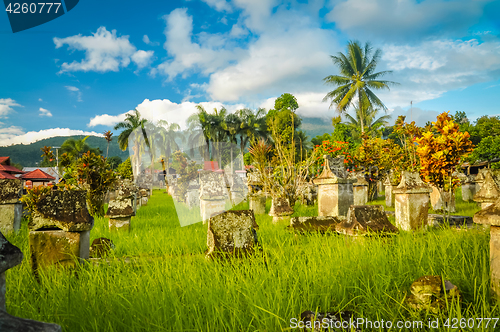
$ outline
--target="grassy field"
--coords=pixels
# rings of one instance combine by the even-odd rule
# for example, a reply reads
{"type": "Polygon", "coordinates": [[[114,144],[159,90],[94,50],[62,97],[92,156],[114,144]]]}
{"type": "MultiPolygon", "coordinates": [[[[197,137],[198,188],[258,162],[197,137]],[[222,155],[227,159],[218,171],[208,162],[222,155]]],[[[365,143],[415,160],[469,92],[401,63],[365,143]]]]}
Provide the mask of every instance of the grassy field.
{"type": "MultiPolygon", "coordinates": [[[[257,215],[259,239],[263,247],[263,255],[222,263],[205,260],[203,252],[206,248],[206,226],[200,223],[180,228],[171,197],[156,189],[147,207],[142,207],[133,219],[131,233],[109,233],[106,219],[97,219],[90,238],[105,237],[112,239],[116,246],[111,263],[87,264],[73,271],[49,269],[42,273],[40,285],[33,277],[29,264],[28,232],[25,223],[19,234],[10,234],[6,237],[26,254],[23,263],[7,272],[7,310],[13,315],[60,324],[67,331],[291,331],[290,320],[306,310],[334,311],[349,310],[357,317],[369,320],[416,321],[441,320],[439,331],[444,330],[443,321],[448,318],[500,317],[500,309],[489,301],[489,231],[480,228],[463,231],[445,228],[413,233],[403,232],[394,238],[365,238],[357,239],[331,234],[296,235],[286,230],[286,223],[273,224],[271,216],[257,215]],[[411,283],[422,275],[440,275],[458,286],[463,296],[462,304],[451,303],[438,315],[413,311],[403,304],[411,283]],[[134,257],[129,264],[124,257],[134,257]]],[[[318,208],[298,205],[294,216],[315,215],[318,208]]],[[[457,201],[457,211],[476,212],[457,201]]],[[[475,330],[494,331],[491,324],[488,329],[475,330]]],[[[245,202],[239,208],[249,208],[245,202]]],[[[430,331],[426,328],[410,331],[430,331]]]]}

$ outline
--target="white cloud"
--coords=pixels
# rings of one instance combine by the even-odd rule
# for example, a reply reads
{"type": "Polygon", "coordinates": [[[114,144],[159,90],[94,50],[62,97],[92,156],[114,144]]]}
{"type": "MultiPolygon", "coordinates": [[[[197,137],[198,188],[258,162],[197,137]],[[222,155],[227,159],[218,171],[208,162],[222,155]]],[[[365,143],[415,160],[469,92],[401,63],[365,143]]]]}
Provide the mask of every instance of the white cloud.
{"type": "Polygon", "coordinates": [[[233,11],[232,10],[232,8],[229,4],[229,3],[224,0],[201,0],[211,7],[215,9],[220,12],[224,11],[229,12],[233,11]]]}
{"type": "Polygon", "coordinates": [[[69,91],[76,93],[78,102],[82,102],[82,93],[79,88],[72,86],[65,86],[65,88],[69,91]]]}
{"type": "Polygon", "coordinates": [[[28,144],[47,138],[59,136],[88,135],[102,137],[102,135],[95,132],[91,132],[79,130],[75,130],[67,128],[56,128],[41,130],[36,132],[32,131],[25,133],[22,131],[20,127],[12,126],[12,127],[1,129],[0,127],[0,146],[7,146],[17,144],[28,144]]]}
{"type": "Polygon", "coordinates": [[[13,108],[11,107],[23,107],[23,106],[15,102],[16,101],[10,98],[6,98],[4,99],[0,98],[0,118],[6,118],[9,113],[13,111],[13,108]]]}
{"type": "Polygon", "coordinates": [[[146,51],[140,50],[133,54],[131,58],[134,63],[139,67],[137,68],[142,68],[150,64],[152,60],[153,54],[154,56],[154,51],[146,51]]]}
{"type": "Polygon", "coordinates": [[[52,117],[52,113],[48,110],[40,107],[39,110],[40,111],[39,116],[43,116],[52,117]]]}
{"type": "Polygon", "coordinates": [[[226,66],[231,61],[237,60],[243,53],[241,49],[236,47],[232,48],[224,48],[227,44],[227,39],[224,35],[201,33],[199,36],[199,43],[192,42],[193,18],[187,14],[187,8],[179,8],[164,16],[166,27],[164,32],[166,36],[166,40],[164,47],[172,58],[158,66],[158,70],[171,80],[181,73],[185,77],[187,71],[200,71],[206,75],[226,66]]]}
{"type": "Polygon", "coordinates": [[[42,98],[39,98],[38,101],[42,102],[43,101],[42,98]]]}
{"type": "Polygon", "coordinates": [[[442,35],[446,33],[466,33],[470,26],[476,23],[483,14],[484,8],[490,1],[481,1],[459,0],[450,1],[442,0],[426,0],[422,1],[412,0],[349,0],[345,1],[330,1],[336,3],[333,9],[326,17],[334,22],[338,28],[346,31],[352,35],[362,35],[368,37],[380,39],[394,39],[405,40],[433,35],[442,35]]]}
{"type": "MultiPolygon", "coordinates": [[[[167,99],[159,100],[153,100],[145,99],[143,102],[135,107],[140,113],[142,117],[151,122],[155,123],[160,120],[165,120],[171,123],[178,123],[182,128],[186,128],[186,119],[192,114],[197,112],[196,106],[200,104],[209,112],[212,112],[214,108],[220,109],[224,105],[219,102],[205,102],[197,103],[186,101],[179,103],[174,103],[167,99]]],[[[119,115],[113,116],[107,114],[95,116],[91,120],[87,126],[92,127],[99,125],[113,126],[119,122],[124,121],[126,114],[133,112],[132,110],[130,111],[119,115]]],[[[234,105],[226,105],[226,109],[230,112],[246,107],[242,104],[238,104],[234,105]]]]}
{"type": "Polygon", "coordinates": [[[75,61],[70,63],[64,62],[61,66],[61,72],[84,71],[84,72],[91,71],[101,72],[118,71],[120,67],[128,67],[132,57],[137,53],[135,46],[130,43],[127,36],[117,36],[116,30],[107,31],[105,27],[99,27],[96,33],[92,33],[92,36],[85,36],[79,35],[63,38],[54,38],[53,40],[57,49],[67,45],[69,50],[76,50],[85,51],[85,58],[79,62],[75,61]]]}

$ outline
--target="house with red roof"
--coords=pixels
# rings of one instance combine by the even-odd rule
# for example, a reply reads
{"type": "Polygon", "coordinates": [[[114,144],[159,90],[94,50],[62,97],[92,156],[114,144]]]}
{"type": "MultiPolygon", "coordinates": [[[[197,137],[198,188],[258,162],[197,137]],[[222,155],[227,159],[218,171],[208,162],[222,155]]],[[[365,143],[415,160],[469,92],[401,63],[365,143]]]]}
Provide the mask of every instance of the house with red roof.
{"type": "Polygon", "coordinates": [[[24,172],[11,165],[10,161],[10,157],[0,157],[0,179],[17,179],[16,174],[23,174],[24,172]]]}
{"type": "Polygon", "coordinates": [[[31,185],[32,187],[45,186],[50,182],[54,181],[56,178],[39,169],[38,169],[33,170],[33,171],[25,173],[20,176],[21,179],[25,181],[26,184],[28,184],[28,181],[31,181],[31,185]]]}

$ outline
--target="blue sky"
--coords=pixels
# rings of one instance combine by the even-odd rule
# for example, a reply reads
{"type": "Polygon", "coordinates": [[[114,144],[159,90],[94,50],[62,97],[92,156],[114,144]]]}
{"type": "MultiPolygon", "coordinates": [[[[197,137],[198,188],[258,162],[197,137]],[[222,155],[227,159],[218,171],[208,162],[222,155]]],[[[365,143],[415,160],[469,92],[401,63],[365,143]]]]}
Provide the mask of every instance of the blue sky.
{"type": "Polygon", "coordinates": [[[369,41],[384,52],[377,70],[393,70],[386,78],[401,84],[378,94],[393,116],[408,114],[411,100],[413,104],[412,118],[422,125],[444,111],[465,111],[471,120],[483,115],[500,115],[500,0],[470,0],[321,0],[313,1],[233,0],[147,1],[84,0],[63,16],[40,26],[13,34],[5,11],[0,16],[0,146],[33,141],[51,136],[90,133],[100,134],[124,118],[124,114],[136,108],[150,121],[165,120],[182,124],[200,102],[208,110],[224,105],[230,112],[243,107],[272,107],[276,97],[286,92],[294,94],[299,102],[299,114],[305,117],[331,118],[335,113],[322,99],[332,87],[324,85],[322,78],[338,73],[329,56],[344,51],[348,40],[369,41]]]}

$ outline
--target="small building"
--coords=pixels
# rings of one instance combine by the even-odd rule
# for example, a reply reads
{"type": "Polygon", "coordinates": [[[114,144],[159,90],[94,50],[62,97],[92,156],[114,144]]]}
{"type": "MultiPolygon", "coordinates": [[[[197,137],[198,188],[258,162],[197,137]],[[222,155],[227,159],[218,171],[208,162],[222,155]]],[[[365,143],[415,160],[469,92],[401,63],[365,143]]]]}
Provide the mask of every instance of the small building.
{"type": "Polygon", "coordinates": [[[10,164],[10,157],[0,157],[0,178],[5,179],[17,179],[16,175],[19,175],[25,173],[10,164]]]}
{"type": "Polygon", "coordinates": [[[26,182],[31,180],[32,186],[32,187],[45,186],[49,184],[47,183],[54,181],[56,178],[46,173],[40,169],[36,169],[34,170],[21,175],[20,178],[26,182]]]}
{"type": "Polygon", "coordinates": [[[63,177],[59,174],[58,169],[58,167],[24,167],[23,170],[25,173],[33,171],[37,169],[39,169],[45,173],[55,178],[55,182],[58,183],[60,178],[63,177]]]}

